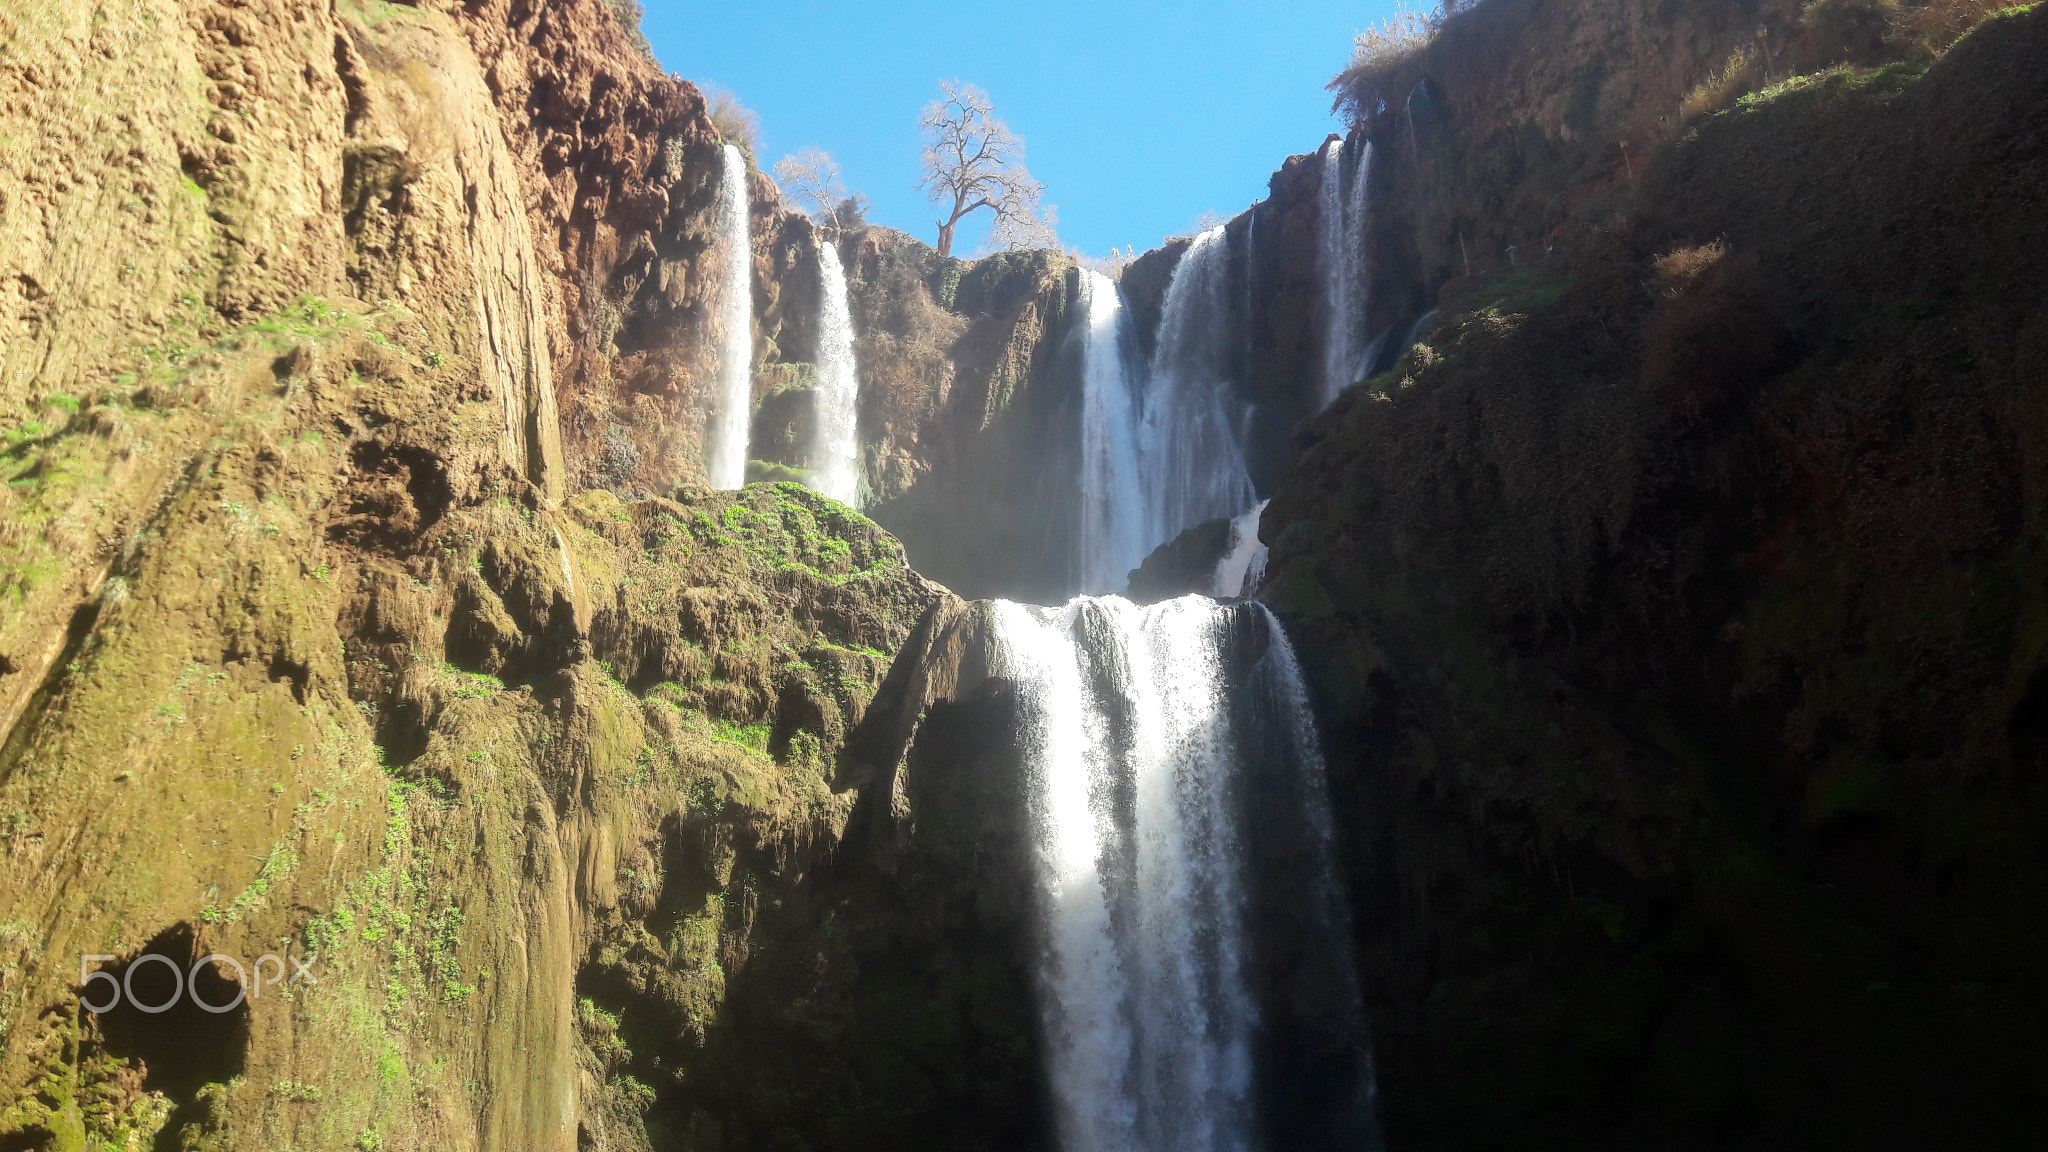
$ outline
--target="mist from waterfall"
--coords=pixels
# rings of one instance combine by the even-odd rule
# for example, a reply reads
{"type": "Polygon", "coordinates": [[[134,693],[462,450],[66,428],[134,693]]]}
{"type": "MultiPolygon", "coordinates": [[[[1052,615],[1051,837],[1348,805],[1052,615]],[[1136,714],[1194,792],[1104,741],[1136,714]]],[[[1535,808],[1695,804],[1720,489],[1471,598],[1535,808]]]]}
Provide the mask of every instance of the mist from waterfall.
{"type": "Polygon", "coordinates": [[[723,260],[715,308],[714,332],[719,343],[719,383],[708,436],[705,467],[712,487],[734,490],[744,486],[752,396],[752,310],[748,175],[744,157],[736,146],[727,143],[723,148],[723,166],[717,210],[717,245],[723,260]]]}
{"type": "Polygon", "coordinates": [[[1365,235],[1373,144],[1365,142],[1348,183],[1344,179],[1343,140],[1331,139],[1324,150],[1319,189],[1319,229],[1318,262],[1324,283],[1325,331],[1321,405],[1327,406],[1342,390],[1361,378],[1369,366],[1362,333],[1367,304],[1365,235]]]}
{"type": "Polygon", "coordinates": [[[1173,271],[1165,295],[1156,346],[1144,392],[1137,439],[1143,501],[1143,537],[1152,547],[1171,540],[1185,529],[1214,518],[1237,516],[1257,499],[1228,410],[1230,388],[1227,376],[1230,310],[1227,289],[1229,247],[1223,226],[1202,233],[1190,244],[1173,271]]]}
{"type": "Polygon", "coordinates": [[[1328,794],[1298,665],[1278,622],[1258,604],[1225,606],[1198,595],[1142,608],[1118,597],[1076,598],[1060,609],[993,602],[998,672],[1018,685],[1043,934],[1038,995],[1059,1143],[1068,1152],[1249,1152],[1259,1146],[1253,1069],[1259,1023],[1248,920],[1251,815],[1287,831],[1273,838],[1315,872],[1288,884],[1314,905],[1313,979],[1325,1005],[1316,1023],[1363,1037],[1335,859],[1328,794]],[[1263,639],[1255,661],[1243,657],[1263,639]]]}
{"type": "Polygon", "coordinates": [[[1157,541],[1147,539],[1138,450],[1138,404],[1126,358],[1131,345],[1127,314],[1117,284],[1102,273],[1082,268],[1079,281],[1084,320],[1082,356],[1083,405],[1081,419],[1080,591],[1091,595],[1120,590],[1157,541]]]}
{"type": "Polygon", "coordinates": [[[859,386],[846,281],[836,245],[820,240],[819,253],[822,285],[818,335],[815,439],[811,455],[813,470],[809,484],[825,495],[848,505],[857,505],[860,482],[860,448],[858,438],[858,406],[859,386]]]}

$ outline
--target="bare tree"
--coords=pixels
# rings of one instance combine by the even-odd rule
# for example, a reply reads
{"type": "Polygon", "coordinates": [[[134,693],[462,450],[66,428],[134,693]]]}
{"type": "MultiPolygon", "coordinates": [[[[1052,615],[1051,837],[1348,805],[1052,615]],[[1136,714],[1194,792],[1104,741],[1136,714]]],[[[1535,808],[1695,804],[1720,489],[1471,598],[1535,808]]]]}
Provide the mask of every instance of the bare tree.
{"type": "Polygon", "coordinates": [[[995,116],[987,93],[975,86],[949,80],[941,84],[943,98],[927,105],[919,124],[928,139],[922,157],[924,176],[919,185],[948,215],[938,223],[938,253],[950,256],[957,225],[962,218],[985,207],[996,215],[990,241],[1006,247],[1057,246],[1053,226],[1056,210],[1041,204],[1043,188],[1024,167],[1024,141],[995,116]]]}
{"type": "Polygon", "coordinates": [[[1083,267],[1103,274],[1116,280],[1137,258],[1138,254],[1133,244],[1121,250],[1112,244],[1107,257],[1097,257],[1089,255],[1078,248],[1069,248],[1069,254],[1083,267]]]}
{"type": "Polygon", "coordinates": [[[820,225],[833,224],[838,205],[849,198],[841,179],[840,167],[826,151],[809,145],[793,155],[786,156],[774,166],[774,175],[780,188],[820,225]]]}
{"type": "Polygon", "coordinates": [[[1170,239],[1192,238],[1197,237],[1204,233],[1228,224],[1229,218],[1212,208],[1199,213],[1186,231],[1177,234],[1170,239]]]}

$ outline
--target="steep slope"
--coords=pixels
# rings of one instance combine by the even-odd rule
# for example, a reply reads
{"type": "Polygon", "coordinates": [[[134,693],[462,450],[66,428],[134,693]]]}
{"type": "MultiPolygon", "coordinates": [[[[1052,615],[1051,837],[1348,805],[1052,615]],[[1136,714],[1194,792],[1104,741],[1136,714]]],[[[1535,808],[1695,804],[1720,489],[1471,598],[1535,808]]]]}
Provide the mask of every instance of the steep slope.
{"type": "Polygon", "coordinates": [[[2040,759],[2043,310],[2032,272],[2048,254],[2038,192],[2048,174],[2048,14],[2035,7],[1992,20],[1930,69],[1837,70],[1772,89],[1645,158],[1640,183],[1560,258],[1446,293],[1444,319],[1401,364],[1311,423],[1264,519],[1274,556],[1267,586],[1314,670],[1349,819],[1390,1142],[1413,1147],[2013,1147],[2041,1138],[2044,1011],[2040,759]]]}

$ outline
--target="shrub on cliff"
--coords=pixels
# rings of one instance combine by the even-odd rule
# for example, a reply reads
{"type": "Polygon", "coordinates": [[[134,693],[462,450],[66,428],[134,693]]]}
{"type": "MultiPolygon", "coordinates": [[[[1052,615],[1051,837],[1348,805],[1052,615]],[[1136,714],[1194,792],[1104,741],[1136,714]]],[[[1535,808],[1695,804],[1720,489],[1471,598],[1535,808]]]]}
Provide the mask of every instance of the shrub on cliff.
{"type": "Polygon", "coordinates": [[[1431,11],[1409,8],[1404,0],[1397,0],[1395,12],[1354,35],[1352,58],[1346,68],[1329,83],[1328,88],[1339,94],[1334,106],[1340,111],[1349,106],[1349,119],[1358,120],[1369,110],[1365,107],[1384,86],[1379,81],[1408,62],[1436,39],[1447,16],[1474,5],[1478,0],[1445,0],[1431,11]]]}
{"type": "Polygon", "coordinates": [[[1378,24],[1356,33],[1350,69],[1360,74],[1369,74],[1403,60],[1429,43],[1441,26],[1442,16],[1434,12],[1425,12],[1409,8],[1404,4],[1397,4],[1396,11],[1378,24]]]}
{"type": "Polygon", "coordinates": [[[774,166],[774,175],[779,187],[821,227],[850,231],[866,226],[865,214],[871,202],[865,194],[848,192],[841,177],[840,167],[827,151],[808,145],[795,154],[786,156],[774,166]]]}
{"type": "Polygon", "coordinates": [[[751,165],[758,167],[759,114],[743,105],[735,92],[715,84],[699,85],[706,102],[706,113],[723,142],[733,144],[743,152],[751,165]]]}
{"type": "Polygon", "coordinates": [[[649,59],[654,59],[654,52],[642,28],[645,10],[639,0],[605,0],[606,5],[618,21],[630,44],[649,59]]]}
{"type": "Polygon", "coordinates": [[[1761,86],[1767,78],[1763,63],[1754,47],[1745,45],[1734,51],[1721,69],[1704,80],[1688,93],[1681,104],[1681,117],[1689,120],[1731,107],[1737,99],[1761,86]]]}

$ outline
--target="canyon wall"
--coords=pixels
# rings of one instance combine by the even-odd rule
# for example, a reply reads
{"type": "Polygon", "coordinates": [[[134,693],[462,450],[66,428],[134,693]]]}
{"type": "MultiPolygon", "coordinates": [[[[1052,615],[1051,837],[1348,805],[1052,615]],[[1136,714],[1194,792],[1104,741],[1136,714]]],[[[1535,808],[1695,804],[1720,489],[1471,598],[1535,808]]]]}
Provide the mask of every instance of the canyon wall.
{"type": "MultiPolygon", "coordinates": [[[[703,333],[719,143],[697,93],[638,52],[606,4],[54,3],[0,12],[0,403],[7,415],[0,535],[0,1145],[10,1148],[161,1147],[745,1147],[792,1123],[827,1132],[909,1052],[946,1085],[835,1128],[884,1138],[949,1107],[1028,1131],[1032,1080],[1017,974],[924,962],[928,985],[904,985],[930,1029],[888,1047],[842,1018],[804,1049],[854,1078],[782,1083],[752,1021],[801,1003],[803,968],[768,941],[821,947],[811,908],[859,803],[837,755],[917,621],[946,594],[906,568],[900,545],[865,518],[789,484],[718,496],[696,486],[715,355],[703,333]],[[214,1005],[233,1002],[230,964],[274,979],[226,1011],[83,1011],[112,978],[156,1004],[172,964],[214,1005]],[[980,1075],[937,1041],[989,1033],[1002,1068],[980,1075]],[[777,1083],[817,1095],[793,1115],[775,1107],[777,1083]]],[[[810,228],[753,176],[756,345],[761,389],[815,338],[810,228]]]]}
{"type": "MultiPolygon", "coordinates": [[[[1884,36],[1882,7],[1529,3],[1469,7],[1418,52],[1338,80],[1355,121],[1345,152],[1372,145],[1365,330],[1395,339],[1330,411],[1313,417],[1326,318],[1317,256],[1321,154],[1290,158],[1259,205],[1230,222],[1239,397],[1248,405],[1271,564],[1259,594],[1287,620],[1316,684],[1347,832],[1388,1142],[1395,1147],[2004,1147],[2042,1135],[2040,933],[2037,514],[2040,210],[2044,93],[2040,10],[2004,14],[1935,61],[1884,36]],[[1741,48],[1754,52],[1758,75],[1702,104],[1698,96],[1741,48]]],[[[1228,535],[1218,520],[1158,549],[1133,587],[1152,599],[1202,587],[1228,535]]],[[[1135,263],[1122,283],[1149,328],[1183,246],[1171,244],[1135,263]]]]}
{"type": "Polygon", "coordinates": [[[2043,964],[2040,758],[2043,309],[2032,271],[2048,253],[2038,189],[2048,170],[2048,14],[2035,7],[1994,19],[1935,64],[1823,72],[1701,121],[1645,156],[1552,258],[1446,287],[1437,323],[1398,365],[1309,422],[1263,521],[1273,560],[1262,594],[1288,621],[1316,680],[1353,847],[1353,878],[1390,1143],[1416,1147],[2012,1147],[2041,1139],[2043,964]]]}
{"type": "MultiPolygon", "coordinates": [[[[1075,267],[1050,251],[957,262],[885,228],[823,233],[751,174],[756,478],[788,480],[805,468],[821,241],[840,246],[859,340],[867,517],[784,482],[713,494],[697,482],[718,351],[708,337],[721,143],[693,86],[662,74],[605,2],[60,2],[0,12],[0,471],[0,1147],[1044,1148],[1048,1112],[1029,995],[1033,947],[1014,686],[992,672],[983,611],[950,593],[1058,600],[1072,584],[1079,386],[1075,267]],[[279,957],[280,980],[226,1013],[81,1010],[122,978],[149,992],[153,952],[231,996],[208,956],[279,957]]],[[[1260,204],[1229,223],[1231,371],[1273,560],[1261,592],[1296,637],[1322,711],[1392,1147],[1988,1147],[2040,1128],[2042,986],[2040,410],[2044,15],[2001,16],[1939,61],[1826,71],[1689,119],[1678,103],[1743,45],[1804,71],[1885,53],[1788,3],[1487,0],[1410,58],[1340,80],[1356,120],[1345,150],[1373,146],[1366,328],[1394,334],[1364,380],[1320,415],[1319,158],[1289,158],[1260,204]]],[[[1183,240],[1121,277],[1146,352],[1183,240]]],[[[1203,567],[1194,536],[1158,563],[1157,595],[1203,567]]]]}

